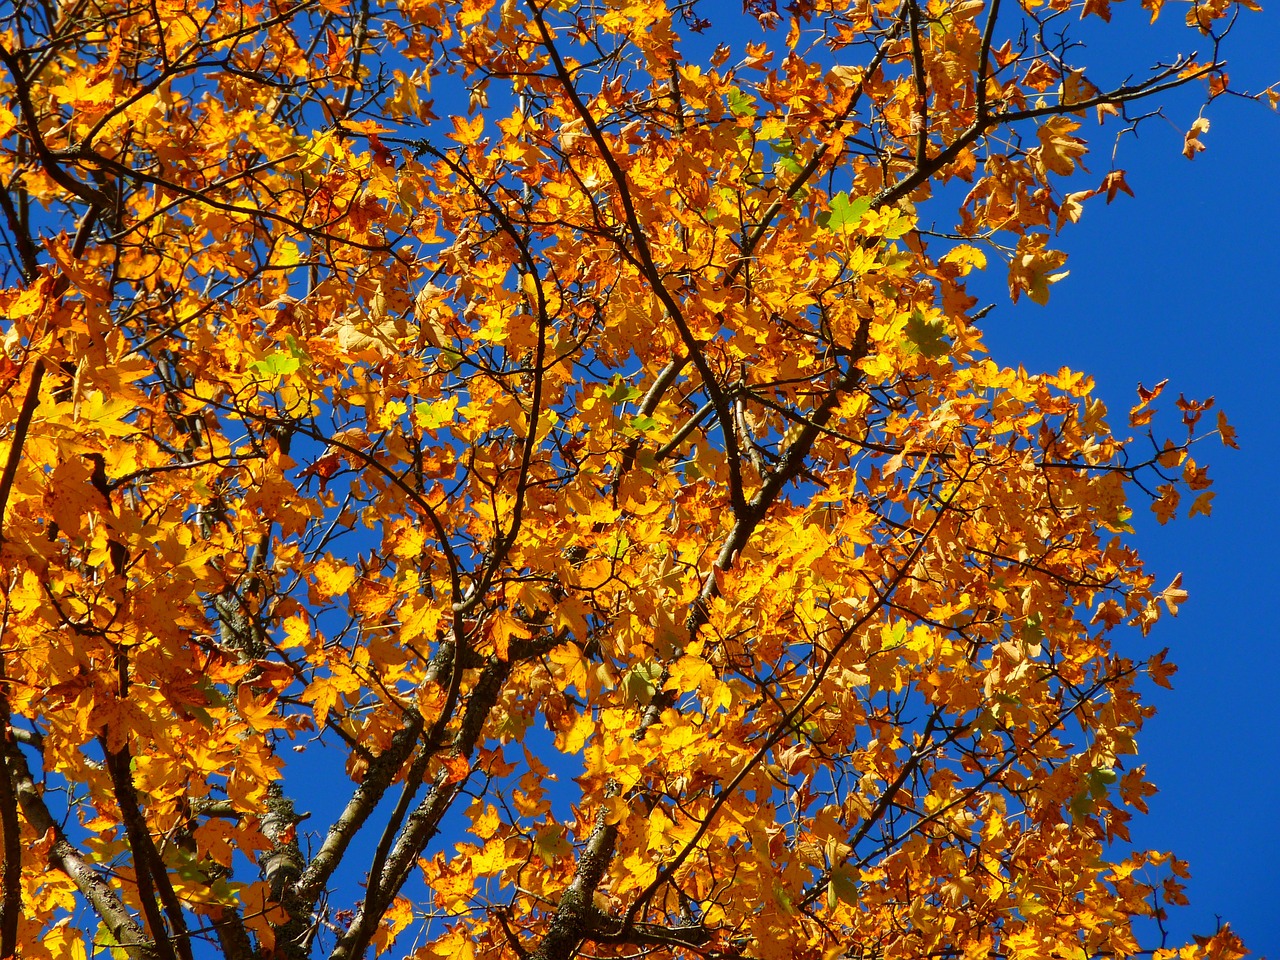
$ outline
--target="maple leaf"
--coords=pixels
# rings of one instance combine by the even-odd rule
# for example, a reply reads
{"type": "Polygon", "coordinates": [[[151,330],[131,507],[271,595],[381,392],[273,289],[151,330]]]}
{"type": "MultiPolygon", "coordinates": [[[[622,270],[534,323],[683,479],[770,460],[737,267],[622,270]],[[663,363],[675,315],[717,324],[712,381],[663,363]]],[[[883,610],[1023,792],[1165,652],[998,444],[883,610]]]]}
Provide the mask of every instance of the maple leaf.
{"type": "Polygon", "coordinates": [[[1118,192],[1123,192],[1133,198],[1134,193],[1125,180],[1125,170],[1113,170],[1107,174],[1097,192],[1105,192],[1108,205],[1113,201],[1118,192]]]}
{"type": "Polygon", "coordinates": [[[1060,270],[1067,258],[1064,252],[1045,249],[1048,238],[1044,233],[1028,234],[1020,239],[1009,269],[1009,284],[1015,303],[1021,291],[1026,291],[1035,303],[1043,305],[1049,301],[1049,285],[1065,279],[1069,272],[1060,270]]]}
{"type": "Polygon", "coordinates": [[[940,321],[928,321],[921,312],[915,311],[908,320],[906,327],[907,338],[913,350],[928,358],[936,358],[947,354],[950,346],[946,336],[946,325],[940,321]]]}
{"type": "Polygon", "coordinates": [[[69,77],[62,83],[52,88],[51,92],[63,103],[80,109],[91,108],[105,103],[114,96],[113,83],[109,77],[98,79],[87,73],[79,73],[69,77]]]}
{"type": "Polygon", "coordinates": [[[1212,960],[1238,960],[1248,953],[1239,937],[1232,932],[1228,924],[1224,924],[1212,937],[1196,936],[1194,938],[1198,946],[1204,951],[1204,955],[1212,960]]]}
{"type": "Polygon", "coordinates": [[[394,167],[394,162],[392,154],[389,148],[384,145],[376,133],[370,133],[368,136],[368,141],[374,156],[374,160],[379,166],[388,167],[394,167]]]}
{"type": "Polygon", "coordinates": [[[817,217],[818,225],[837,233],[848,233],[856,229],[863,217],[871,208],[870,202],[864,198],[851,199],[847,193],[841,192],[831,198],[829,209],[817,217]]]}
{"type": "Polygon", "coordinates": [[[1183,155],[1192,160],[1197,153],[1206,149],[1200,137],[1208,131],[1210,125],[1208,119],[1201,117],[1194,122],[1184,137],[1183,155]]]}
{"type": "MultiPolygon", "coordinates": [[[[1097,97],[1101,92],[1096,86],[1087,79],[1083,69],[1077,69],[1069,72],[1062,78],[1061,101],[1064,105],[1071,105],[1097,97]]],[[[1077,111],[1077,115],[1081,115],[1082,111],[1077,111]]]]}
{"type": "MultiPolygon", "coordinates": [[[[689,42],[711,25],[687,3],[331,0],[299,5],[98,0],[0,46],[0,168],[10,260],[0,293],[0,540],[6,565],[3,705],[14,735],[1,745],[0,831],[11,847],[0,892],[0,956],[84,956],[87,932],[107,951],[188,960],[195,956],[463,958],[716,953],[770,958],[990,953],[992,930],[1008,955],[1135,954],[1151,906],[1142,853],[1112,847],[1151,789],[1127,757],[1146,707],[1125,664],[1123,631],[1151,629],[1186,598],[1179,579],[1154,594],[1131,513],[1147,490],[1159,522],[1210,511],[1213,493],[1197,439],[1235,434],[1209,401],[1177,400],[1178,438],[1157,446],[1159,384],[1128,411],[1137,440],[1114,431],[1091,378],[1067,368],[1041,375],[988,353],[966,283],[994,251],[1008,257],[1010,297],[1045,304],[1067,261],[1049,242],[1097,196],[1133,195],[1120,168],[1091,191],[1069,182],[1095,143],[1082,122],[1085,104],[1143,125],[1171,89],[1207,78],[1211,96],[1229,89],[1222,62],[1096,63],[1028,6],[774,3],[714,8],[723,43],[689,42]],[[1149,78],[1099,89],[1103,75],[1149,78]]],[[[1236,4],[1201,0],[1187,25],[1222,39],[1236,4]]],[[[1132,55],[1107,0],[1080,8],[1132,55]]],[[[1181,951],[1235,960],[1240,945],[1224,934],[1181,951]]],[[[1156,685],[1172,674],[1161,653],[1145,664],[1156,685]]],[[[1204,118],[1186,136],[1188,157],[1203,149],[1204,118]]]]}
{"type": "Polygon", "coordinates": [[[493,641],[497,655],[501,660],[509,659],[510,643],[512,638],[526,639],[531,635],[529,631],[520,621],[504,612],[500,612],[494,615],[491,629],[493,641]]]}
{"type": "Polygon", "coordinates": [[[1220,410],[1217,416],[1217,423],[1218,433],[1223,444],[1234,449],[1240,448],[1236,442],[1236,431],[1228,422],[1224,413],[1220,410]]]}
{"type": "Polygon", "coordinates": [[[1168,379],[1158,382],[1150,391],[1141,384],[1138,385],[1137,391],[1139,398],[1139,403],[1130,409],[1129,423],[1133,427],[1144,426],[1151,422],[1156,411],[1150,408],[1150,403],[1159,396],[1168,382],[1168,379]]]}
{"type": "Polygon", "coordinates": [[[1095,195],[1097,191],[1080,191],[1066,195],[1059,208],[1059,219],[1056,232],[1060,232],[1067,223],[1074,223],[1078,222],[1083,212],[1083,201],[1095,195]]]}
{"type": "Polygon", "coordinates": [[[1165,658],[1169,651],[1167,647],[1147,660],[1147,671],[1154,682],[1168,690],[1174,689],[1174,685],[1170,684],[1169,678],[1179,670],[1175,663],[1166,663],[1165,658]]]}
{"type": "Polygon", "coordinates": [[[447,772],[446,783],[458,783],[464,781],[470,774],[470,765],[466,758],[459,755],[450,755],[444,759],[443,763],[447,772]]]}
{"type": "Polygon", "coordinates": [[[1066,117],[1053,117],[1037,129],[1037,136],[1041,145],[1031,152],[1044,169],[1063,176],[1070,175],[1079,165],[1083,170],[1083,165],[1079,163],[1079,158],[1087,152],[1087,143],[1071,134],[1080,128],[1079,123],[1066,117]]]}
{"type": "Polygon", "coordinates": [[[1182,575],[1180,572],[1174,579],[1159,595],[1171,615],[1177,616],[1179,607],[1188,597],[1187,592],[1181,588],[1182,575]]]}
{"type": "Polygon", "coordinates": [[[475,144],[479,139],[484,127],[484,116],[478,116],[471,120],[455,116],[451,118],[454,128],[454,132],[449,134],[450,138],[465,146],[475,144]]]}
{"type": "Polygon", "coordinates": [[[1209,516],[1212,511],[1212,500],[1216,497],[1216,493],[1212,491],[1207,491],[1199,494],[1193,502],[1188,512],[1188,517],[1193,517],[1197,515],[1209,516]]]}

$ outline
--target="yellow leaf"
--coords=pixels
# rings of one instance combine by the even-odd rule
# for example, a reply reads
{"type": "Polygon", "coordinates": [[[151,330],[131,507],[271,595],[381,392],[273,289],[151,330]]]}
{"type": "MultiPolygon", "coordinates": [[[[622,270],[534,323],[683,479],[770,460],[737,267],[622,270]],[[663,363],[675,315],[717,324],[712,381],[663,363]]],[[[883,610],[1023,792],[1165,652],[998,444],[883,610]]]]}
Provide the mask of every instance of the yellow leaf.
{"type": "Polygon", "coordinates": [[[314,720],[318,729],[323,730],[328,722],[328,715],[335,705],[338,695],[338,690],[329,678],[316,678],[299,698],[303,703],[312,703],[314,720]]]}
{"type": "Polygon", "coordinates": [[[323,601],[333,597],[346,594],[356,579],[356,570],[350,565],[325,555],[311,569],[315,581],[314,596],[316,601],[323,601]]]}
{"type": "Polygon", "coordinates": [[[77,108],[91,107],[105,103],[113,97],[113,80],[109,77],[97,81],[89,71],[77,71],[66,78],[63,83],[51,89],[59,102],[77,108]]]}
{"type": "Polygon", "coordinates": [[[987,262],[985,253],[978,248],[967,244],[961,244],[949,250],[941,259],[942,262],[957,264],[961,268],[960,272],[961,276],[967,275],[974,268],[981,270],[986,268],[987,262]]]}
{"type": "Polygon", "coordinates": [[[1019,239],[1017,248],[1009,266],[1009,283],[1012,296],[1015,302],[1024,290],[1036,304],[1045,305],[1049,298],[1049,286],[1065,278],[1069,273],[1059,269],[1065,264],[1067,257],[1064,252],[1046,249],[1047,235],[1042,233],[1029,233],[1019,239]]]}
{"type": "Polygon", "coordinates": [[[136,429],[133,425],[123,422],[123,418],[133,415],[136,411],[136,405],[128,399],[107,397],[100,391],[94,390],[88,392],[79,406],[76,419],[83,425],[83,429],[95,429],[107,436],[123,437],[133,434],[136,429]]]}
{"type": "Polygon", "coordinates": [[[273,251],[273,261],[276,266],[286,268],[294,266],[301,262],[302,257],[298,247],[295,243],[286,240],[279,243],[273,251]]]}
{"type": "Polygon", "coordinates": [[[1047,170],[1059,175],[1066,176],[1074,172],[1080,158],[1088,151],[1087,144],[1082,140],[1072,135],[1082,125],[1064,116],[1050,118],[1036,132],[1041,145],[1031,152],[1047,170]]]}
{"type": "Polygon", "coordinates": [[[41,276],[31,285],[17,291],[15,296],[11,291],[5,291],[12,296],[5,309],[6,315],[10,320],[20,320],[36,314],[46,306],[47,290],[49,283],[49,277],[41,276]]]}
{"type": "Polygon", "coordinates": [[[484,115],[477,115],[472,121],[457,115],[450,117],[454,127],[454,132],[447,135],[452,139],[465,146],[476,143],[484,128],[484,115]]]}
{"type": "Polygon", "coordinates": [[[1148,659],[1147,670],[1153,681],[1158,685],[1172,690],[1172,685],[1168,678],[1178,670],[1177,665],[1165,662],[1169,648],[1166,648],[1148,659]]]}
{"type": "Polygon", "coordinates": [[[407,897],[397,896],[391,905],[383,915],[384,922],[390,927],[392,937],[407,927],[413,918],[413,904],[407,897]]]}
{"type": "Polygon", "coordinates": [[[242,720],[257,732],[265,732],[281,726],[283,722],[276,712],[276,701],[274,696],[256,697],[251,687],[243,684],[237,692],[237,710],[242,720]]]}
{"type": "Polygon", "coordinates": [[[1183,153],[1188,159],[1193,159],[1197,153],[1206,149],[1200,137],[1209,130],[1210,124],[1208,119],[1201,117],[1196,120],[1185,135],[1183,153]]]}
{"type": "Polygon", "coordinates": [[[274,949],[276,928],[288,920],[288,915],[283,908],[272,896],[269,884],[263,880],[250,884],[235,884],[236,894],[243,906],[242,915],[245,923],[256,936],[261,944],[269,951],[274,949]]]}
{"type": "Polygon", "coordinates": [[[1171,615],[1177,616],[1180,606],[1188,597],[1188,592],[1181,588],[1182,574],[1178,573],[1169,585],[1160,594],[1160,598],[1164,603],[1171,615]]]}
{"type": "Polygon", "coordinates": [[[558,747],[563,753],[570,755],[577,754],[582,750],[584,745],[596,730],[596,724],[590,712],[577,715],[568,731],[557,735],[558,747]]]}
{"type": "Polygon", "coordinates": [[[702,658],[685,655],[678,660],[670,667],[669,676],[665,688],[674,691],[678,694],[689,692],[698,689],[701,685],[715,676],[713,667],[702,658]]]}
{"type": "Polygon", "coordinates": [[[503,611],[499,611],[493,617],[491,627],[491,635],[497,655],[502,660],[508,660],[511,637],[526,639],[531,636],[530,631],[518,620],[503,611]]]}
{"type": "Polygon", "coordinates": [[[1067,194],[1064,198],[1059,208],[1059,218],[1057,230],[1060,231],[1066,223],[1075,223],[1079,221],[1083,212],[1083,201],[1095,195],[1095,191],[1081,191],[1067,194]]]}

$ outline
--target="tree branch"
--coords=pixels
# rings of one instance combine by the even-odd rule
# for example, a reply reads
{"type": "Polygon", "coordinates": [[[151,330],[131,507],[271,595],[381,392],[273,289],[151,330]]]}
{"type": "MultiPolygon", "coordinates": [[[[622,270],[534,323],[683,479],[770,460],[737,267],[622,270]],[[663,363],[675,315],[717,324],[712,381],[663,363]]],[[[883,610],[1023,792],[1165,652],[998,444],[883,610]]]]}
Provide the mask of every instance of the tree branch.
{"type": "Polygon", "coordinates": [[[116,892],[98,874],[92,865],[68,840],[48,809],[34,781],[20,748],[6,739],[4,746],[9,772],[24,815],[36,833],[52,841],[48,854],[49,862],[71,878],[88,904],[102,921],[114,939],[132,960],[163,960],[161,952],[130,913],[116,892]]]}

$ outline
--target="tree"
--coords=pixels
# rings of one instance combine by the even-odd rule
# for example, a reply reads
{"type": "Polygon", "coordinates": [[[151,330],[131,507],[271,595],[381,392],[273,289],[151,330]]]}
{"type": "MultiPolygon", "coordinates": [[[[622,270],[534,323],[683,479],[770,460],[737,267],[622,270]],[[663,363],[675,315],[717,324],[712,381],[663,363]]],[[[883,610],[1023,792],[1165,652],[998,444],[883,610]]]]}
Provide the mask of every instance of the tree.
{"type": "MultiPolygon", "coordinates": [[[[1110,23],[1106,1],[750,2],[743,15],[699,3],[439,0],[15,0],[0,23],[4,346],[0,382],[3,587],[0,956],[125,958],[482,957],[1107,957],[1139,952],[1138,923],[1181,901],[1179,860],[1116,847],[1152,789],[1132,759],[1146,679],[1166,685],[1173,666],[1120,649],[1186,598],[1178,581],[1159,591],[1131,543],[1133,504],[1206,515],[1213,495],[1192,443],[1233,432],[1207,401],[1178,400],[1176,422],[1158,432],[1151,388],[1114,432],[1087,376],[1001,368],[985,357],[969,273],[1006,262],[1012,296],[1044,303],[1066,260],[1051,238],[1088,204],[1129,192],[1125,171],[1085,172],[1085,114],[1127,131],[1163,93],[1188,84],[1228,90],[1219,45],[1239,10],[1225,0],[1195,3],[1186,20],[1206,56],[1174,58],[1119,86],[1090,82],[1075,39],[1110,23]],[[954,229],[929,226],[958,206],[954,229]]],[[[1232,958],[1243,950],[1226,928],[1178,954],[1232,958]]],[[[1185,136],[1188,157],[1203,147],[1203,118],[1185,136]]]]}

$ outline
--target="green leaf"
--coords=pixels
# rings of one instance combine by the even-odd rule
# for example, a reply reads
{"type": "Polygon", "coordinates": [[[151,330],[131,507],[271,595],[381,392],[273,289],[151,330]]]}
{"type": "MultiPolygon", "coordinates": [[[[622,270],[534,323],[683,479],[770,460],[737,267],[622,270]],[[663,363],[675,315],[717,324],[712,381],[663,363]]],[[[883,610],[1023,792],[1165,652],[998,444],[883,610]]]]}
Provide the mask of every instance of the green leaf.
{"type": "Polygon", "coordinates": [[[856,905],[858,898],[858,886],[853,874],[852,868],[845,863],[832,869],[829,884],[829,892],[835,899],[850,905],[856,905]]]}
{"type": "Polygon", "coordinates": [[[177,862],[174,872],[183,879],[195,883],[207,884],[209,880],[208,874],[193,853],[184,850],[176,846],[169,848],[177,862]]]}
{"type": "Polygon", "coordinates": [[[928,321],[920,311],[914,311],[907,323],[906,334],[914,352],[930,358],[935,358],[946,355],[950,348],[950,343],[946,336],[946,326],[940,321],[928,321]]]}
{"type": "Polygon", "coordinates": [[[1069,809],[1073,819],[1078,820],[1088,816],[1093,812],[1094,807],[1094,803],[1088,791],[1081,791],[1073,796],[1069,805],[1069,809]]]}
{"type": "Polygon", "coordinates": [[[300,345],[292,334],[286,335],[286,344],[292,357],[300,361],[310,359],[308,354],[304,348],[300,345]]]}
{"type": "Polygon", "coordinates": [[[656,694],[663,675],[663,666],[652,659],[635,665],[622,676],[620,688],[624,698],[628,702],[647,706],[656,694]]]}
{"type": "Polygon", "coordinates": [[[128,960],[129,951],[119,944],[106,923],[100,923],[93,942],[95,946],[106,948],[110,956],[119,960],[128,960]]]}
{"type": "Polygon", "coordinates": [[[536,851],[546,862],[555,861],[567,856],[572,852],[573,848],[566,838],[564,826],[549,826],[537,834],[534,843],[536,851]]]}
{"type": "Polygon", "coordinates": [[[1041,627],[1041,616],[1037,613],[1032,613],[1028,617],[1021,630],[1021,639],[1023,644],[1033,647],[1039,645],[1046,635],[1041,627]]]}
{"type": "Polygon", "coordinates": [[[769,141],[768,146],[780,156],[774,161],[774,172],[781,170],[793,175],[799,175],[803,170],[803,166],[796,157],[794,141],[789,137],[784,137],[776,141],[769,141]]]}
{"type": "Polygon", "coordinates": [[[287,354],[281,351],[277,351],[249,364],[249,368],[264,379],[271,379],[296,372],[300,367],[299,356],[287,354]]]}
{"type": "Polygon", "coordinates": [[[1098,802],[1106,797],[1109,786],[1117,781],[1117,775],[1114,770],[1108,767],[1098,767],[1085,774],[1084,779],[1085,787],[1073,796],[1069,803],[1069,809],[1073,818],[1079,819],[1093,813],[1098,802]]]}
{"type": "Polygon", "coordinates": [[[736,87],[732,87],[727,94],[727,100],[730,111],[734,116],[741,117],[747,116],[754,117],[758,113],[755,104],[755,98],[736,87]]]}
{"type": "Polygon", "coordinates": [[[1100,800],[1106,796],[1108,787],[1118,779],[1114,770],[1110,768],[1100,767],[1089,772],[1085,777],[1089,796],[1095,801],[1100,800]]]}
{"type": "Polygon", "coordinates": [[[775,170],[780,169],[792,175],[799,175],[803,170],[803,166],[793,156],[782,156],[774,164],[775,170]]]}
{"type": "Polygon", "coordinates": [[[914,228],[912,221],[908,218],[899,218],[891,223],[883,232],[884,239],[899,239],[909,233],[914,228]]]}
{"type": "Polygon", "coordinates": [[[656,684],[650,680],[643,665],[637,665],[625,673],[622,677],[620,687],[624,700],[630,703],[642,705],[648,705],[656,694],[657,690],[656,684]]]}
{"type": "Polygon", "coordinates": [[[628,384],[620,378],[616,378],[610,385],[604,396],[613,403],[621,403],[640,398],[642,394],[639,389],[628,384]]]}
{"type": "Polygon", "coordinates": [[[854,229],[871,207],[870,201],[861,197],[851,200],[846,192],[840,192],[831,198],[829,211],[819,215],[818,222],[820,226],[833,232],[848,232],[854,229]]]}

